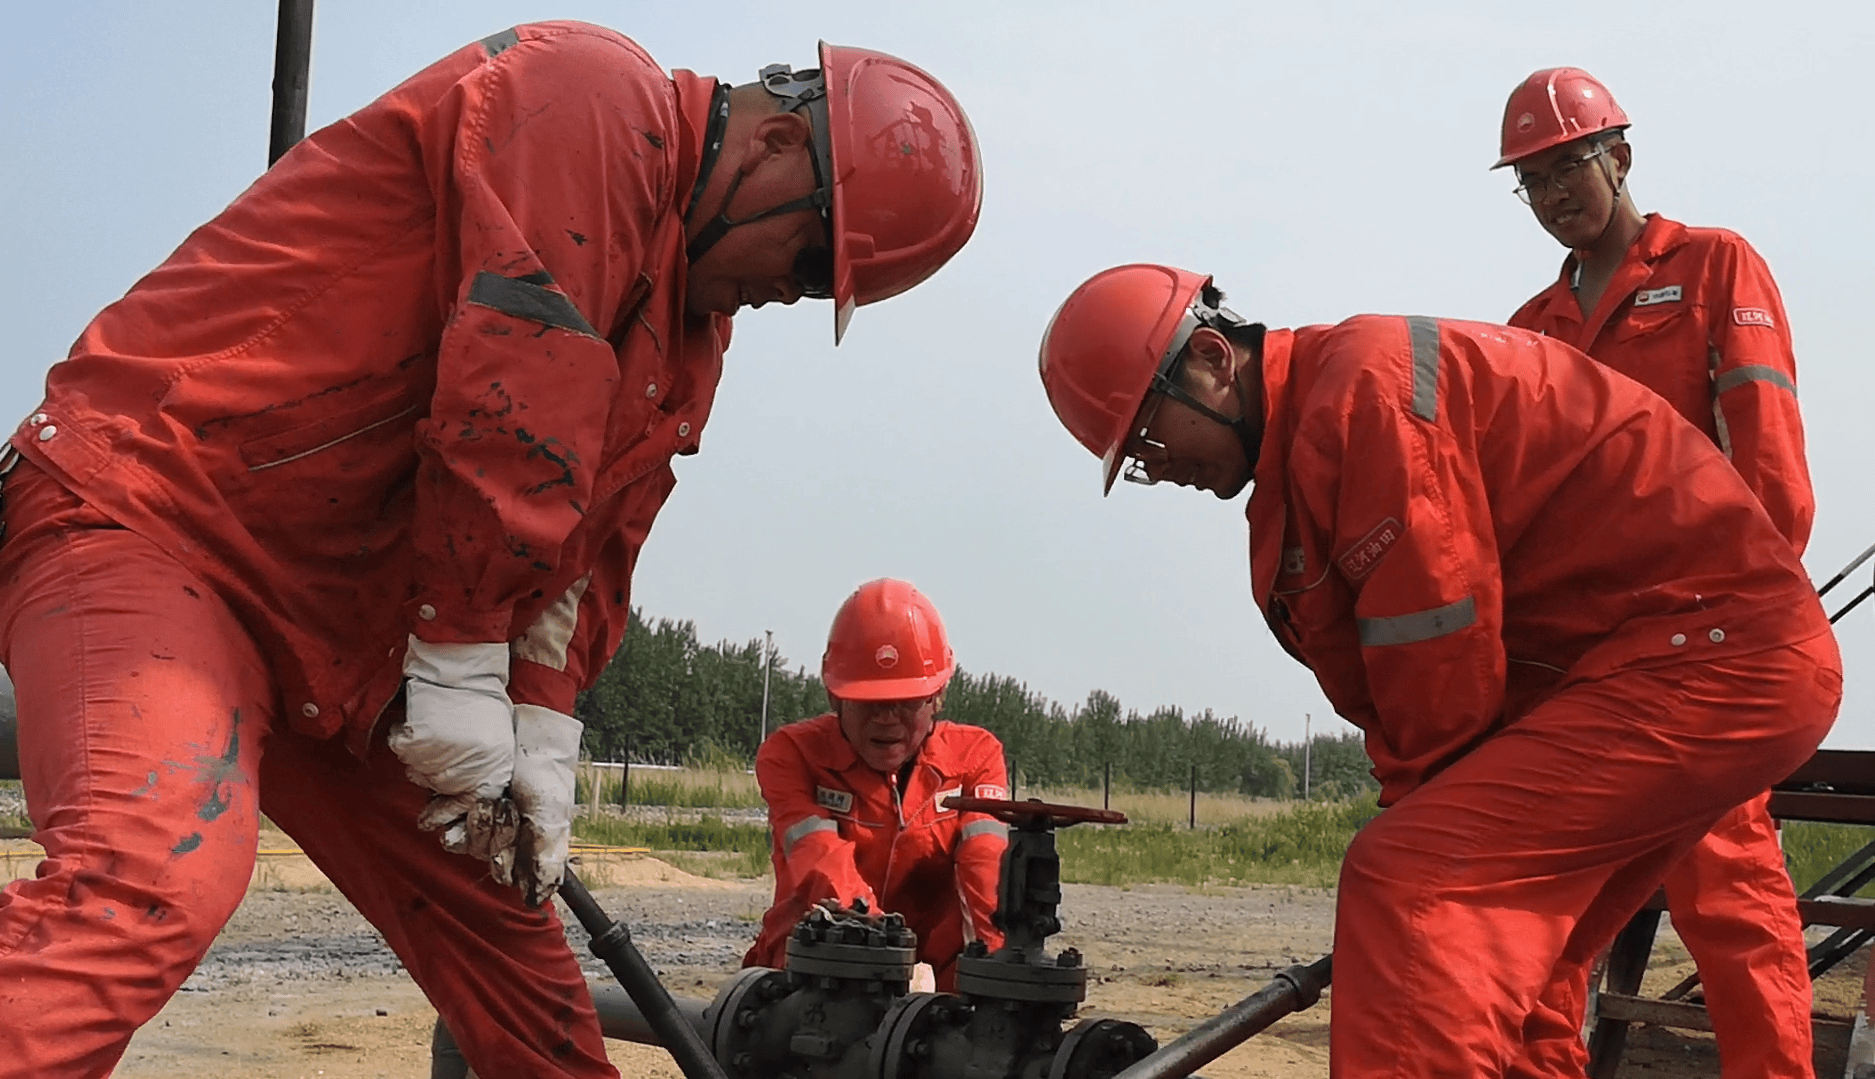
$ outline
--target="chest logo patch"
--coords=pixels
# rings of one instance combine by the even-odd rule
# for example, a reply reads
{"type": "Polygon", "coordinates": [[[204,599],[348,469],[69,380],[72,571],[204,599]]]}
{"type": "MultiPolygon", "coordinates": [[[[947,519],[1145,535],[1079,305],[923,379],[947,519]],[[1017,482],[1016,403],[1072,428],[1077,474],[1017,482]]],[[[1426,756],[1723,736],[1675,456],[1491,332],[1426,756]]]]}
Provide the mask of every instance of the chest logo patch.
{"type": "Polygon", "coordinates": [[[855,796],[850,792],[816,786],[816,802],[818,806],[839,813],[851,813],[855,796]]]}
{"type": "Polygon", "coordinates": [[[1775,322],[1769,311],[1763,308],[1747,307],[1740,307],[1733,310],[1733,319],[1736,324],[1743,326],[1756,326],[1768,328],[1775,328],[1775,322]]]}
{"type": "Polygon", "coordinates": [[[1281,573],[1285,575],[1299,575],[1304,573],[1306,569],[1306,558],[1304,549],[1300,547],[1287,547],[1282,550],[1281,573]]]}
{"type": "Polygon", "coordinates": [[[1351,581],[1362,579],[1370,573],[1385,554],[1403,536],[1403,527],[1395,518],[1389,517],[1384,519],[1337,559],[1337,563],[1344,577],[1351,581]]]}
{"type": "Polygon", "coordinates": [[[955,812],[942,804],[946,799],[955,796],[962,796],[963,788],[959,786],[939,791],[934,797],[934,806],[938,813],[955,812]]]}
{"type": "Polygon", "coordinates": [[[996,800],[1008,800],[1008,792],[1004,786],[992,784],[980,784],[975,787],[974,796],[981,799],[996,800]]]}
{"type": "Polygon", "coordinates": [[[1672,285],[1653,289],[1640,290],[1636,293],[1633,303],[1633,307],[1642,307],[1681,301],[1683,297],[1683,288],[1679,285],[1672,285]]]}

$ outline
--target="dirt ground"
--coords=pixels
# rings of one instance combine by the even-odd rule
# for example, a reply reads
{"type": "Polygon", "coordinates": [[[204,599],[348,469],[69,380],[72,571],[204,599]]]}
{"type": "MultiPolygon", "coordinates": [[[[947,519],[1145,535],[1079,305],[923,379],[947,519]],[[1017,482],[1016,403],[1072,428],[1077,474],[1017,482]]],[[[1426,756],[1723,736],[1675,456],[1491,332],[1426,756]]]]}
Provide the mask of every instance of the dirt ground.
{"type": "MultiPolygon", "coordinates": [[[[248,897],[201,966],[163,1012],[137,1035],[116,1074],[127,1079],[254,1077],[361,1079],[426,1077],[434,1013],[374,931],[300,855],[264,854],[248,897]]],[[[1119,1017],[1147,1026],[1162,1043],[1263,986],[1277,969],[1319,957],[1331,947],[1333,892],[1291,887],[1192,889],[1175,886],[1120,888],[1068,885],[1061,910],[1066,927],[1055,946],[1080,948],[1093,976],[1082,1014],[1119,1017]]],[[[708,998],[737,965],[769,897],[770,881],[718,881],[690,875],[646,855],[585,855],[582,873],[605,909],[628,925],[639,946],[676,995],[708,998]]],[[[1202,1070],[1209,1079],[1326,1079],[1332,990],[1316,1008],[1289,1017],[1202,1070]]],[[[1717,1057],[1710,1036],[1641,1027],[1632,1033],[1623,1078],[1717,1076],[1717,1057]]],[[[1847,1018],[1859,999],[1862,966],[1857,959],[1819,982],[1818,1011],[1847,1018]]],[[[663,1050],[610,1041],[612,1058],[626,1076],[679,1076],[663,1050]]],[[[1657,991],[1692,970],[1683,948],[1664,931],[1647,988],[1657,991]]],[[[4,879],[31,874],[37,849],[21,841],[0,842],[4,879]]],[[[586,949],[584,933],[574,925],[569,934],[596,982],[612,980],[586,949]]],[[[1819,1075],[1841,1075],[1840,1052],[1819,1052],[1819,1075]]],[[[286,850],[284,836],[264,837],[263,849],[286,850]]]]}

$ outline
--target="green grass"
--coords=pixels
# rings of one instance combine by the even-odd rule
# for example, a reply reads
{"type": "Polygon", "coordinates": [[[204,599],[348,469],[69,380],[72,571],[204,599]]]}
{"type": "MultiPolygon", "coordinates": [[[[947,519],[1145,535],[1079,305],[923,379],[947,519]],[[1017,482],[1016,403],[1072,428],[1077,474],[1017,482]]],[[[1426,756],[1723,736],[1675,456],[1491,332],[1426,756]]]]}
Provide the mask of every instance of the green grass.
{"type": "MultiPolygon", "coordinates": [[[[677,771],[640,769],[632,770],[625,795],[629,805],[692,808],[761,808],[765,805],[753,776],[742,770],[710,768],[686,768],[677,771]]],[[[583,806],[591,803],[591,770],[583,766],[576,773],[576,801],[583,806]]],[[[616,772],[602,778],[601,801],[608,804],[621,804],[621,791],[616,772]]]]}
{"type": "Polygon", "coordinates": [[[755,877],[770,871],[770,831],[764,826],[725,822],[721,817],[705,816],[696,821],[637,822],[607,818],[575,820],[574,831],[579,840],[607,845],[647,847],[660,854],[675,853],[679,856],[667,860],[690,872],[707,865],[710,876],[725,872],[738,876],[755,877]],[[695,852],[729,853],[733,858],[686,859],[682,855],[695,852]]]}
{"type": "Polygon", "coordinates": [[[1101,828],[1073,827],[1056,834],[1064,881],[1121,886],[1151,882],[1173,882],[1193,886],[1252,883],[1294,884],[1321,887],[1334,885],[1343,854],[1356,831],[1380,812],[1372,797],[1341,803],[1301,803],[1280,812],[1240,820],[1214,828],[1193,830],[1165,823],[1101,828]]]}
{"type": "MultiPolygon", "coordinates": [[[[1782,843],[1786,860],[1796,889],[1801,894],[1837,863],[1875,838],[1875,827],[1807,822],[1791,822],[1783,826],[1782,843]]],[[[1874,895],[1868,887],[1857,894],[1874,895]]]]}

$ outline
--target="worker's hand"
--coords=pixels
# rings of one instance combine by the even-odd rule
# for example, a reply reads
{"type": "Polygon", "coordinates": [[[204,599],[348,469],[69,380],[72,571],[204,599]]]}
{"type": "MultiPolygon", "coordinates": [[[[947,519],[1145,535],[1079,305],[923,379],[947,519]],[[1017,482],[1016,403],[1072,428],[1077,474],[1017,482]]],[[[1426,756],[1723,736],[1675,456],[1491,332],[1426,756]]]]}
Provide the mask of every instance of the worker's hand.
{"type": "Polygon", "coordinates": [[[569,851],[571,818],[575,789],[574,777],[583,726],[575,719],[546,707],[524,704],[515,706],[515,754],[511,790],[519,821],[514,843],[505,849],[495,851],[491,862],[496,880],[521,888],[526,905],[536,906],[550,899],[564,875],[569,851]]]}
{"type": "Polygon", "coordinates": [[[506,643],[430,644],[411,636],[404,664],[406,704],[404,720],[390,729],[386,742],[403,763],[410,779],[436,793],[417,821],[423,830],[442,830],[445,849],[488,859],[495,850],[513,845],[516,824],[513,807],[498,804],[513,775],[515,749],[514,710],[507,694],[510,649],[506,643]]]}

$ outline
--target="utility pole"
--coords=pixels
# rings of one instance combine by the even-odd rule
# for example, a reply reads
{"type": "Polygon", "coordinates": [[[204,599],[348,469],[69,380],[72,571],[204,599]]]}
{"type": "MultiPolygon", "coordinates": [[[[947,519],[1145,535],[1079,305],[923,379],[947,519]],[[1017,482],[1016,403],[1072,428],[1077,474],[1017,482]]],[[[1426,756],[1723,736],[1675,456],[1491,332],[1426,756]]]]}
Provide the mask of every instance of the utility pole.
{"type": "Polygon", "coordinates": [[[1304,801],[1310,800],[1310,780],[1312,769],[1312,738],[1310,733],[1311,715],[1305,712],[1305,743],[1303,789],[1304,801]]]}
{"type": "Polygon", "coordinates": [[[772,666],[772,630],[765,630],[765,637],[763,661],[763,692],[761,714],[761,730],[758,745],[765,740],[770,696],[770,673],[772,666]]]}
{"type": "Polygon", "coordinates": [[[314,0],[279,0],[268,165],[276,161],[304,136],[310,68],[314,0]]]}

